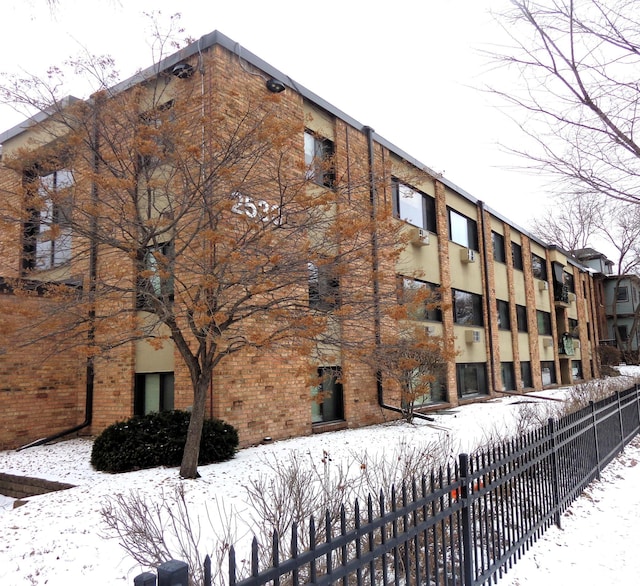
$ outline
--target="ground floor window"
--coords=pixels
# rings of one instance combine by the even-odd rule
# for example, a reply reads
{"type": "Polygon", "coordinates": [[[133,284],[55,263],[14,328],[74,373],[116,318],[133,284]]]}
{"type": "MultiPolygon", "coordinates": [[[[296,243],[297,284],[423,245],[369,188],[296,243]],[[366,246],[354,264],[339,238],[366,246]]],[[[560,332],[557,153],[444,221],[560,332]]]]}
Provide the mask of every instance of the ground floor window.
{"type": "Polygon", "coordinates": [[[533,388],[533,380],[531,366],[531,361],[523,361],[519,364],[521,364],[521,370],[522,388],[533,388]]]}
{"type": "Polygon", "coordinates": [[[580,360],[573,360],[571,364],[572,368],[572,374],[573,380],[579,380],[583,379],[582,366],[582,364],[580,360]]]}
{"type": "Polygon", "coordinates": [[[515,381],[514,366],[512,362],[502,362],[501,365],[502,390],[516,390],[515,381]]]}
{"type": "Polygon", "coordinates": [[[486,367],[486,363],[464,363],[456,365],[456,372],[458,396],[461,398],[483,394],[488,394],[486,367]]]}
{"type": "Polygon", "coordinates": [[[143,374],[136,374],[135,378],[134,401],[134,415],[144,415],[151,412],[157,412],[170,410],[174,409],[174,373],[145,373],[143,374]]]}
{"type": "Polygon", "coordinates": [[[543,386],[546,386],[557,383],[555,368],[555,363],[552,361],[544,361],[540,363],[541,368],[542,382],[543,386]]]}
{"type": "Polygon", "coordinates": [[[447,390],[444,381],[437,380],[429,383],[429,392],[415,398],[414,403],[414,408],[420,408],[439,403],[443,403],[447,401],[447,390]]]}
{"type": "Polygon", "coordinates": [[[344,420],[343,388],[340,381],[341,375],[341,371],[340,367],[332,366],[334,367],[322,367],[318,368],[318,378],[319,384],[313,387],[311,392],[312,400],[312,423],[322,423],[326,422],[344,420]]]}

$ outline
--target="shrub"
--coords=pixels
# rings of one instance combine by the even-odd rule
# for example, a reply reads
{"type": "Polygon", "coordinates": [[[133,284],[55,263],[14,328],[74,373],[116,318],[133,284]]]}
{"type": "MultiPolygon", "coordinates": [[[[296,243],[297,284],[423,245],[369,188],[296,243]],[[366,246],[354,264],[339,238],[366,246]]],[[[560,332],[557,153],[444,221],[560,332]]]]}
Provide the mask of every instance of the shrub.
{"type": "Polygon", "coordinates": [[[619,349],[613,346],[606,345],[602,345],[598,347],[598,352],[602,366],[614,366],[620,363],[622,358],[621,353],[619,349]]]}
{"type": "MultiPolygon", "coordinates": [[[[116,423],[105,429],[95,440],[91,456],[91,464],[98,470],[109,472],[122,472],[159,466],[178,466],[181,462],[190,417],[190,413],[176,410],[137,416],[125,421],[116,423]]],[[[220,420],[209,419],[204,421],[199,457],[199,465],[227,460],[233,457],[239,441],[237,431],[234,427],[220,420]]]]}

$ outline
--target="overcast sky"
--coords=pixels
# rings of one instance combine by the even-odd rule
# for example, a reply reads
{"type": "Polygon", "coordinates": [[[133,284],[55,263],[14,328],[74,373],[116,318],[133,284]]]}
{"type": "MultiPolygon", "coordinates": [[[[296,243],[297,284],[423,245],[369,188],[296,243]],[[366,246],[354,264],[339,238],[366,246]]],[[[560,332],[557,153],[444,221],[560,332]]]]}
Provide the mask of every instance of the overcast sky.
{"type": "MultiPolygon", "coordinates": [[[[153,63],[149,20],[142,13],[160,10],[164,20],[179,10],[185,33],[195,39],[216,29],[360,122],[374,128],[382,136],[522,227],[528,227],[531,216],[540,213],[545,204],[545,182],[538,176],[510,170],[513,165],[527,163],[506,154],[499,144],[520,146],[524,139],[490,94],[482,91],[492,66],[480,52],[501,40],[501,32],[488,11],[503,9],[508,0],[397,0],[383,4],[366,0],[324,0],[320,3],[304,3],[299,0],[180,0],[58,0],[58,7],[52,14],[45,0],[1,0],[0,72],[43,73],[48,66],[58,64],[85,49],[92,53],[113,55],[123,78],[153,63]]],[[[0,132],[20,122],[23,117],[0,105],[0,132]]],[[[67,92],[86,98],[86,88],[70,86],[67,92]]],[[[516,78],[503,83],[519,83],[516,78]]]]}

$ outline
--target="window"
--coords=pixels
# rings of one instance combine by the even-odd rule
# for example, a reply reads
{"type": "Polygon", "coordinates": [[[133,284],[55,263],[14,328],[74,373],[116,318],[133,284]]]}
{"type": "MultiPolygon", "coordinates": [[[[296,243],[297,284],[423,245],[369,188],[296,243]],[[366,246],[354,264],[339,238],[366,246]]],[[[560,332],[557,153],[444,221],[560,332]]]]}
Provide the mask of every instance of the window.
{"type": "Polygon", "coordinates": [[[527,306],[518,305],[516,304],[517,328],[519,332],[528,332],[527,306]]]}
{"type": "Polygon", "coordinates": [[[435,199],[409,186],[394,179],[392,183],[393,202],[394,216],[415,226],[436,233],[435,199]]]}
{"type": "Polygon", "coordinates": [[[564,282],[568,291],[574,293],[575,293],[575,284],[574,275],[566,272],[564,274],[564,282]]]}
{"type": "Polygon", "coordinates": [[[448,210],[449,218],[449,237],[451,241],[471,249],[478,250],[478,242],[477,223],[469,218],[451,209],[448,210]]]}
{"type": "Polygon", "coordinates": [[[582,368],[582,364],[580,360],[573,360],[571,363],[572,373],[572,377],[574,381],[577,380],[582,380],[583,378],[582,368]]]}
{"type": "Polygon", "coordinates": [[[496,262],[506,263],[505,245],[504,236],[496,232],[492,232],[493,255],[496,262]]]}
{"type": "Polygon", "coordinates": [[[320,423],[343,420],[344,419],[343,398],[343,389],[340,381],[341,371],[340,367],[334,366],[330,367],[322,367],[318,368],[318,385],[313,387],[311,391],[312,401],[312,423],[320,423]]]}
{"type": "Polygon", "coordinates": [[[134,403],[134,415],[143,415],[153,412],[165,411],[174,409],[174,374],[171,372],[167,373],[135,374],[134,403]]]}
{"type": "Polygon", "coordinates": [[[71,201],[69,189],[75,184],[71,170],[59,170],[43,176],[26,178],[33,188],[33,205],[28,211],[29,217],[24,227],[24,247],[23,268],[27,270],[31,269],[44,270],[54,268],[69,262],[71,258],[71,230],[69,225],[71,212],[71,201]]]}
{"type": "Polygon", "coordinates": [[[628,302],[629,300],[628,287],[626,286],[619,286],[617,289],[616,297],[616,301],[619,302],[628,302]]]}
{"type": "Polygon", "coordinates": [[[334,157],[334,145],[331,140],[321,137],[310,131],[305,131],[304,136],[304,143],[305,163],[307,170],[306,177],[315,183],[327,187],[333,187],[335,180],[334,157]]]}
{"type": "Polygon", "coordinates": [[[142,271],[138,279],[136,308],[150,311],[155,307],[157,302],[165,303],[173,300],[174,290],[173,265],[174,253],[172,241],[155,246],[148,247],[144,254],[142,271]]]}
{"type": "Polygon", "coordinates": [[[456,365],[456,376],[457,380],[458,396],[462,398],[484,394],[488,393],[486,374],[486,367],[485,363],[461,363],[456,365]]]}
{"type": "Polygon", "coordinates": [[[522,387],[525,388],[533,388],[533,381],[531,365],[530,361],[523,361],[520,363],[521,367],[521,371],[522,387]]]}
{"type": "Polygon", "coordinates": [[[515,381],[514,367],[513,362],[502,362],[501,365],[502,390],[516,390],[515,381]]]}
{"type": "Polygon", "coordinates": [[[547,281],[547,276],[546,261],[538,255],[532,254],[531,256],[532,268],[532,272],[534,277],[543,281],[547,281]]]}
{"type": "Polygon", "coordinates": [[[556,379],[555,364],[553,361],[544,361],[540,363],[541,365],[542,382],[543,386],[547,386],[556,383],[556,379]]]}
{"type": "Polygon", "coordinates": [[[453,289],[453,302],[454,322],[459,325],[470,325],[481,326],[484,324],[482,306],[482,297],[479,295],[458,290],[453,289]]]}
{"type": "Polygon", "coordinates": [[[171,136],[172,129],[167,127],[167,122],[173,119],[173,112],[168,113],[174,107],[174,100],[169,100],[140,115],[141,124],[138,128],[139,150],[139,168],[149,173],[164,162],[168,154],[175,148],[171,136]]]}
{"type": "Polygon", "coordinates": [[[625,342],[628,340],[628,329],[627,325],[621,325],[617,326],[617,334],[620,341],[625,342]]]}
{"type": "Polygon", "coordinates": [[[522,271],[523,269],[523,264],[522,249],[521,245],[514,242],[512,242],[512,256],[513,268],[522,271]]]}
{"type": "Polygon", "coordinates": [[[308,264],[309,280],[308,284],[309,298],[309,307],[321,311],[329,311],[338,307],[340,300],[340,284],[335,265],[329,263],[317,264],[309,262],[308,264]]]}
{"type": "Polygon", "coordinates": [[[399,277],[398,298],[399,304],[408,304],[413,306],[409,308],[409,318],[417,320],[437,321],[442,322],[442,314],[440,309],[437,305],[440,299],[436,284],[426,282],[405,277],[399,277]]]}
{"type": "Polygon", "coordinates": [[[552,335],[551,316],[549,312],[537,310],[536,315],[539,335],[552,335]]]}
{"type": "Polygon", "coordinates": [[[578,320],[576,319],[569,318],[568,320],[569,334],[574,338],[579,338],[579,329],[578,320]]]}
{"type": "Polygon", "coordinates": [[[497,306],[498,328],[502,330],[511,330],[510,319],[510,315],[509,302],[497,299],[499,300],[496,300],[497,306]]]}
{"type": "Polygon", "coordinates": [[[443,380],[437,380],[429,383],[429,392],[415,398],[413,402],[414,409],[434,404],[446,402],[447,400],[447,395],[446,386],[443,380]]]}

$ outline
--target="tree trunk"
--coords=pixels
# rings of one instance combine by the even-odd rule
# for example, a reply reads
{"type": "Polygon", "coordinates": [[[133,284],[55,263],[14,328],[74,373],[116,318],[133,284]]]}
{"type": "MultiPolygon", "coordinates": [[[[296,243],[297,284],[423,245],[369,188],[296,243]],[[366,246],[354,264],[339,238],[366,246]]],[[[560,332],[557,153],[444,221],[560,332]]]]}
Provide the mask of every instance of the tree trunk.
{"type": "Polygon", "coordinates": [[[205,413],[206,400],[210,377],[203,374],[200,377],[194,390],[194,401],[189,424],[183,456],[180,469],[180,476],[183,478],[198,478],[199,474],[197,470],[202,432],[205,413]]]}

